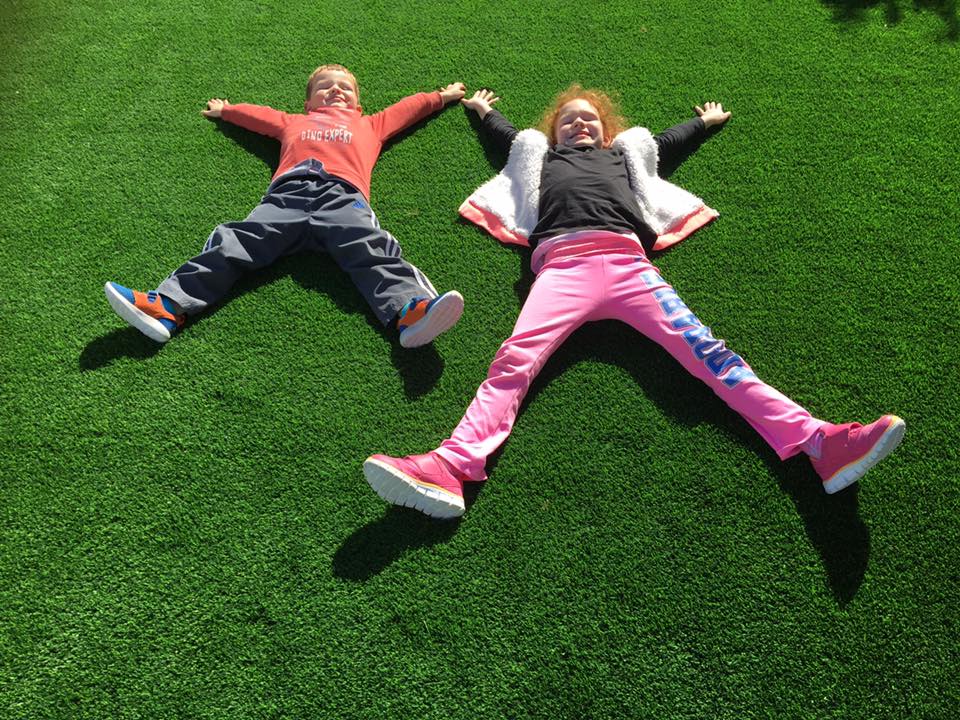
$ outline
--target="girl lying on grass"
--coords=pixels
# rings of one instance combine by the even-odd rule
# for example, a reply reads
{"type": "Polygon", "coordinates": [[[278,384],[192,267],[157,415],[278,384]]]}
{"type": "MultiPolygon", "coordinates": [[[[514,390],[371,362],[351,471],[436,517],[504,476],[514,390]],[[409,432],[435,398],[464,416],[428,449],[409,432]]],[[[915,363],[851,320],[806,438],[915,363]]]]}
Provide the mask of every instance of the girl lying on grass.
{"type": "Polygon", "coordinates": [[[784,460],[803,451],[810,457],[827,493],[835,493],[854,482],[898,445],[905,431],[904,421],[888,414],[868,425],[826,423],[759,379],[747,363],[711,334],[649,261],[648,252],[669,247],[718,216],[698,197],[662,179],[705,141],[709,127],[722,125],[731,117],[718,102],[696,107],[696,117],[654,136],[644,127],[626,129],[615,105],[604,93],[573,86],[560,95],[545,115],[539,129],[519,131],[492,106],[499,98],[484,89],[461,101],[480,116],[482,130],[509,155],[504,171],[481,187],[460,207],[460,213],[504,242],[530,246],[536,278],[511,334],[498,350],[484,382],[451,437],[427,454],[397,458],[374,454],[363,464],[367,480],[380,496],[393,504],[413,507],[433,517],[455,517],[464,513],[463,482],[486,480],[485,460],[508,437],[527,389],[550,355],[584,322],[617,318],[656,342],[742,416],[784,460]]]}

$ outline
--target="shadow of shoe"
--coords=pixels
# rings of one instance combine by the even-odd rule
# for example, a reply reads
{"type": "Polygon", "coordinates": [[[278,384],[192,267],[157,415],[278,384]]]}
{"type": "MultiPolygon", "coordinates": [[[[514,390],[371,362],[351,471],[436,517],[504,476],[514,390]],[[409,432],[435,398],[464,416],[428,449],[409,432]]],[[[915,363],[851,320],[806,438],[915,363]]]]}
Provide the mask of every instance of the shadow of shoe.
{"type": "Polygon", "coordinates": [[[335,554],[333,560],[333,573],[338,578],[354,581],[365,581],[381,572],[407,552],[418,548],[427,547],[447,541],[455,534],[459,526],[459,520],[439,520],[431,518],[415,510],[390,506],[383,517],[356,530],[344,542],[335,554]]]}
{"type": "Polygon", "coordinates": [[[100,369],[123,357],[137,360],[144,360],[154,356],[164,345],[150,339],[132,327],[125,327],[108,333],[89,342],[80,355],[79,362],[80,369],[85,372],[100,369]]]}
{"type": "MultiPolygon", "coordinates": [[[[391,343],[391,362],[399,373],[404,384],[404,391],[407,399],[411,400],[421,397],[427,393],[435,386],[443,372],[445,363],[432,344],[416,348],[409,349],[401,347],[397,336],[387,338],[391,343]]],[[[390,332],[383,328],[379,328],[386,335],[390,332]]]]}

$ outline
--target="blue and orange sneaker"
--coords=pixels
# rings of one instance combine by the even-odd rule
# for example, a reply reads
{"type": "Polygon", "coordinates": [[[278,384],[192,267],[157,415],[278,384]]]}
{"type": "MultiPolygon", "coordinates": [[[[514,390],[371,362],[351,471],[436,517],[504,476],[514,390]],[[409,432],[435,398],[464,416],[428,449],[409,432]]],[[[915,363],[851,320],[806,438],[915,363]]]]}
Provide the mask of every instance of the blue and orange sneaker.
{"type": "Polygon", "coordinates": [[[821,477],[825,491],[830,494],[838,492],[856,481],[881,460],[891,453],[900,444],[905,432],[905,422],[895,415],[886,415],[865,426],[855,423],[828,426],[818,432],[810,442],[808,452],[813,467],[821,477]]]}
{"type": "Polygon", "coordinates": [[[155,291],[145,293],[130,289],[113,282],[107,282],[104,287],[106,296],[111,306],[118,315],[133,327],[157,342],[166,342],[185,322],[185,314],[174,312],[175,308],[171,301],[155,291]]]}
{"type": "Polygon", "coordinates": [[[464,306],[464,299],[457,291],[449,291],[433,299],[414,299],[407,303],[401,310],[398,316],[397,326],[399,331],[401,347],[412,348],[428,344],[439,335],[454,326],[461,317],[464,306]]]}
{"type": "Polygon", "coordinates": [[[447,462],[433,451],[425,454],[398,458],[381,455],[373,455],[364,462],[363,471],[368,482],[381,498],[395,505],[414,508],[431,517],[447,519],[461,516],[465,510],[463,495],[463,483],[466,478],[451,467],[447,462]]]}

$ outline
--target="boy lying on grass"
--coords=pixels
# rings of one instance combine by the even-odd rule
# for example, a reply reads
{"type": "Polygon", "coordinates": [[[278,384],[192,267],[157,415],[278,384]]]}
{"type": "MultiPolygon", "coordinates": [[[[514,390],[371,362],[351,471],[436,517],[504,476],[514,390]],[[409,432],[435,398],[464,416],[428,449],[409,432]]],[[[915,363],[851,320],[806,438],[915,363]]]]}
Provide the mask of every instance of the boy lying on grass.
{"type": "Polygon", "coordinates": [[[611,100],[604,93],[573,86],[560,95],[544,117],[539,130],[519,131],[491,105],[499,99],[491,91],[479,91],[462,103],[481,116],[481,129],[509,156],[503,172],[477,190],[461,207],[460,213],[503,241],[531,247],[535,280],[510,336],[498,350],[484,382],[451,437],[427,454],[397,458],[375,454],[364,462],[364,475],[377,493],[390,503],[413,507],[433,517],[455,517],[464,513],[463,482],[486,480],[485,459],[507,439],[525,394],[550,355],[584,322],[617,318],[657,343],[743,417],[784,460],[801,452],[808,454],[826,492],[835,493],[854,482],[898,445],[905,431],[904,421],[888,414],[868,425],[826,423],[758,378],[749,365],[712,334],[650,263],[647,253],[673,245],[717,216],[701,199],[662,179],[706,139],[708,127],[722,125],[731,117],[718,102],[695,108],[698,116],[655,136],[644,128],[627,128],[611,100]]]}
{"type": "Polygon", "coordinates": [[[281,141],[280,163],[263,198],[244,221],[223,223],[212,231],[201,253],[178,268],[153,291],[144,293],[107,281],[104,291],[112,307],[124,320],[157,342],[165,342],[182,326],[187,315],[196,315],[222,299],[242,273],[268,266],[282,256],[305,250],[328,253],[349,275],[384,327],[396,320],[401,347],[423,346],[460,320],[464,299],[455,290],[439,295],[424,273],[403,258],[396,238],[381,229],[368,201],[372,169],[386,140],[465,95],[463,83],[451,83],[438,92],[414,94],[373,115],[362,115],[357,80],[343,65],[322,65],[309,76],[303,114],[290,114],[267,107],[211,99],[202,113],[281,141]]]}

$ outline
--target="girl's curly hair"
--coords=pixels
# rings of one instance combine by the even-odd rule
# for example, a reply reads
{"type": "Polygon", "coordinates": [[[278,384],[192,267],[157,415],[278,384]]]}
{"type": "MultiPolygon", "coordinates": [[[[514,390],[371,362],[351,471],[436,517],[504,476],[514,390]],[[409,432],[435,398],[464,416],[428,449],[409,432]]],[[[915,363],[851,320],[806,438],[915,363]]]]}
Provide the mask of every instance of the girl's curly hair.
{"type": "Polygon", "coordinates": [[[609,146],[615,136],[627,128],[628,124],[622,115],[618,105],[608,94],[600,90],[585,88],[575,83],[559,94],[555,99],[551,107],[546,110],[537,128],[549,138],[552,145],[557,143],[555,128],[556,119],[562,107],[573,100],[583,99],[589,102],[597,111],[602,124],[604,136],[604,147],[609,146]]]}

